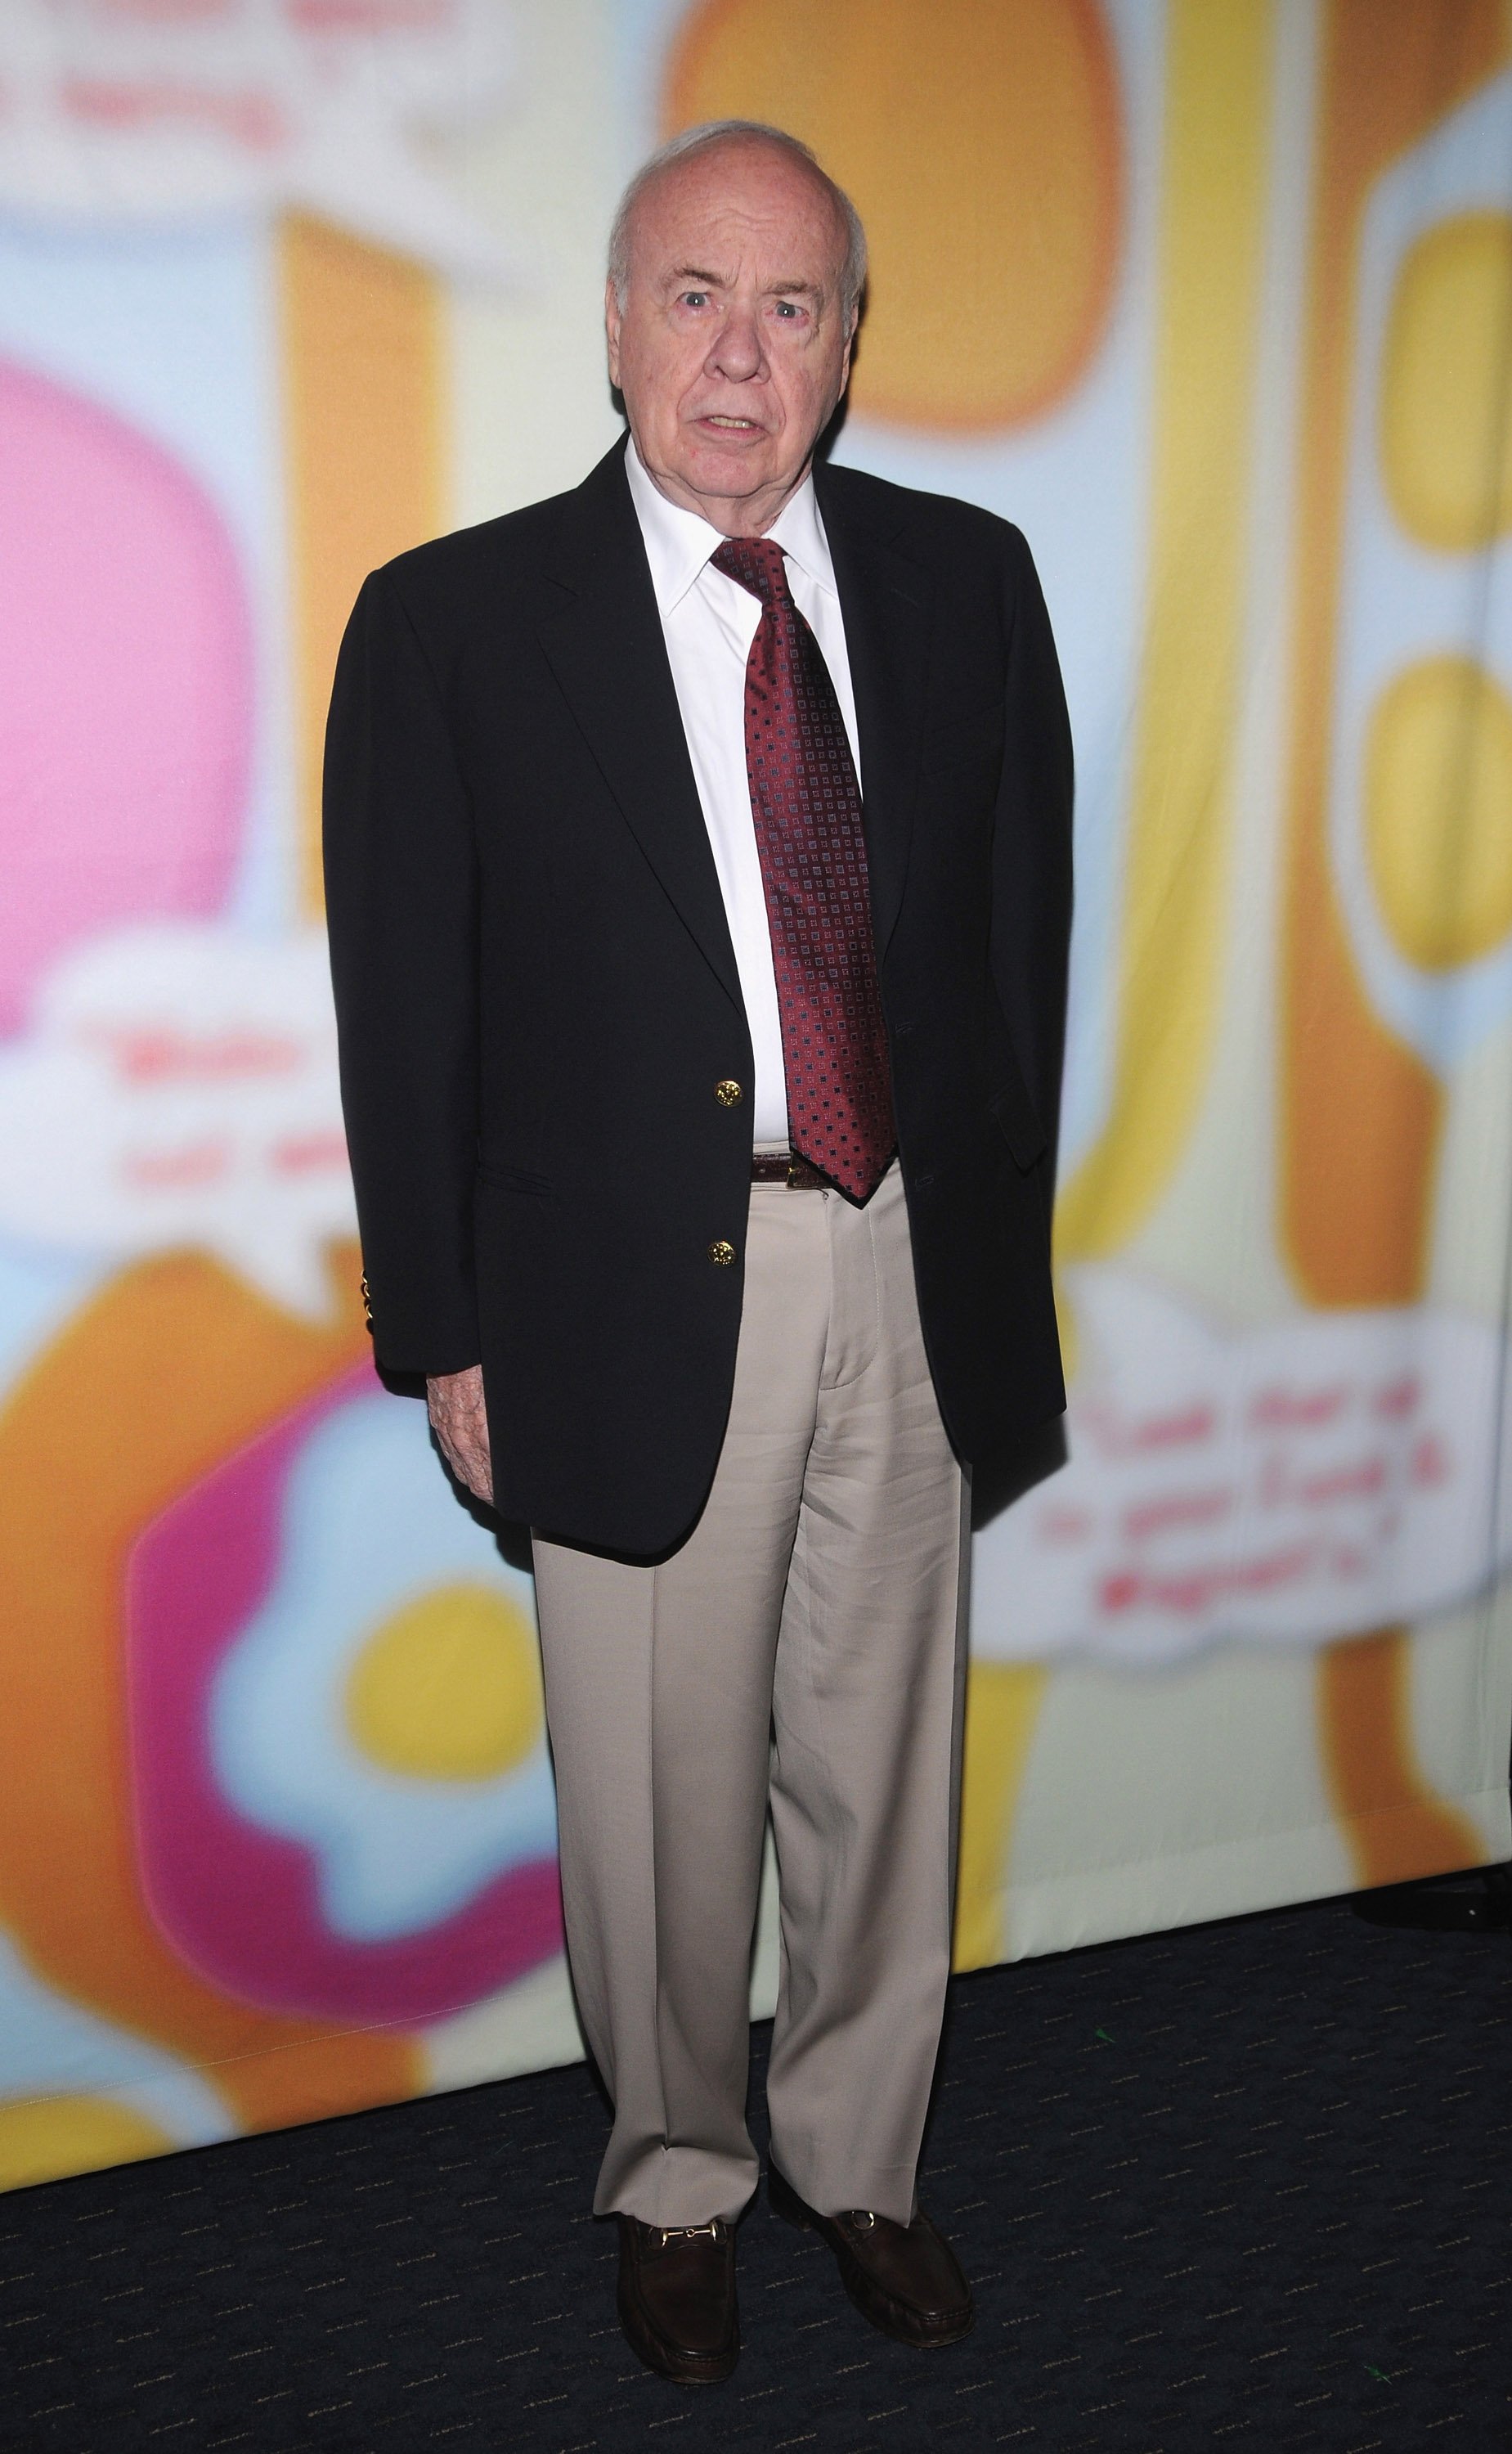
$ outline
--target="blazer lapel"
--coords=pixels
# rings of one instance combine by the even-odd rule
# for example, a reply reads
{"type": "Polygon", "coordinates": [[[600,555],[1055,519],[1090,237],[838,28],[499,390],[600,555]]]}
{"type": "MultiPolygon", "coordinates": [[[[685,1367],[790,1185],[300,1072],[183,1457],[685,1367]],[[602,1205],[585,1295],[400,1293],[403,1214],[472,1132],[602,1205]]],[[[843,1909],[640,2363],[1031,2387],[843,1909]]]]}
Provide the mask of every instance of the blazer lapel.
{"type": "Polygon", "coordinates": [[[889,544],[889,529],[871,523],[845,485],[846,473],[819,466],[815,485],[835,571],[856,706],[871,905],[880,964],[901,908],[906,875],[920,757],[933,595],[931,575],[889,544]]]}
{"type": "Polygon", "coordinates": [[[618,444],[568,500],[548,573],[553,588],[568,593],[538,625],[538,636],[609,790],[675,908],[736,1006],[743,1007],[738,971],[719,881],[687,748],[644,546],[625,473],[622,446],[618,444]]]}

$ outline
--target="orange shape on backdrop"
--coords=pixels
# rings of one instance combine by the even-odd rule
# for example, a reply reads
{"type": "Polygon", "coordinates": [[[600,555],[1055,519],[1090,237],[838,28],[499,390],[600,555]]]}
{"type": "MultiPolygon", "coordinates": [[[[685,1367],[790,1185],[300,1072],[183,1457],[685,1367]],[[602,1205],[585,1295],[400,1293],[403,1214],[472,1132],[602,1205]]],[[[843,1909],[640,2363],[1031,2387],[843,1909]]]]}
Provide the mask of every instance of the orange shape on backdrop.
{"type": "Polygon", "coordinates": [[[398,2099],[420,2083],[417,2053],[408,2037],[270,2015],[220,1995],[185,1965],[153,1926],[138,1883],[128,1761],[121,1617],[126,1557],[138,1531],[192,1480],[328,1382],[368,1349],[357,1302],[355,1249],[338,1244],[330,1258],[339,1305],[328,1326],[294,1320],[209,1258],[185,1252],[127,1268],[70,1320],[10,1395],[0,1418],[0,1587],[8,1598],[0,1651],[8,1741],[8,1775],[0,1789],[0,1917],[46,1983],[203,2068],[248,2127],[269,2127],[398,2099]]]}
{"type": "Polygon", "coordinates": [[[281,225],[279,269],[296,642],[295,678],[303,907],[315,917],[324,912],[320,852],[320,795],[325,723],[339,644],[355,597],[368,572],[443,527],[443,302],[438,281],[427,269],[311,217],[291,213],[281,225]]]}
{"type": "Polygon", "coordinates": [[[771,121],[804,139],[853,198],[866,226],[872,259],[866,318],[850,396],[857,412],[883,421],[941,430],[982,431],[1021,425],[1061,401],[1084,374],[1106,327],[1121,249],[1123,147],[1115,52],[1097,0],[707,0],[689,13],[671,51],[663,113],[666,131],[731,115],[771,121]]]}
{"type": "Polygon", "coordinates": [[[1354,960],[1334,884],[1327,840],[1327,794],[1341,593],[1351,389],[1358,338],[1358,251],[1362,218],[1378,178],[1504,61],[1509,44],[1502,0],[1334,0],[1326,14],[1305,370],[1302,401],[1296,609],[1292,634],[1294,710],[1282,1020],[1282,1240],[1301,1291],[1314,1304],[1412,1303],[1422,1293],[1442,1095],[1427,1068],[1371,1007],[1354,960]]]}
{"type": "MultiPolygon", "coordinates": [[[[1325,12],[1305,369],[1302,401],[1288,863],[1283,932],[1281,1044],[1281,1238],[1301,1292],[1315,1305],[1408,1304],[1422,1299],[1442,1095],[1428,1069],[1369,1005],[1335,891],[1327,840],[1328,769],[1336,673],[1361,222],[1378,178],[1507,58],[1509,23],[1501,0],[1333,0],[1325,12]]],[[[1479,1863],[1484,1851],[1472,1824],[1427,1794],[1411,1744],[1407,1704],[1408,1639],[1401,1629],[1383,1629],[1327,1649],[1319,1659],[1320,1737],[1330,1794],[1363,1886],[1479,1863]]]]}
{"type": "Polygon", "coordinates": [[[1486,1855],[1479,1833],[1468,1818],[1433,1796],[1420,1770],[1412,1736],[1409,1689],[1410,1656],[1401,1630],[1385,1629],[1326,1648],[1320,1659],[1321,1747],[1329,1791],[1353,1848],[1361,1883],[1369,1886],[1420,1879],[1480,1863],[1486,1855]]]}

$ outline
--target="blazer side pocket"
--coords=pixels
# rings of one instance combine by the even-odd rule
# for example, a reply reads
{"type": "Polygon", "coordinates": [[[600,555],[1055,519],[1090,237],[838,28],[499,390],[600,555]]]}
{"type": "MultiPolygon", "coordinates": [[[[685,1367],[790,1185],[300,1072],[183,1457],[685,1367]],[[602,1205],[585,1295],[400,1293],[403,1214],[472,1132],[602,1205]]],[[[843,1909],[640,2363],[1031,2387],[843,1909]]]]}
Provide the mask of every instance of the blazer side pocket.
{"type": "Polygon", "coordinates": [[[503,1161],[479,1159],[476,1171],[478,1183],[490,1187],[544,1199],[553,1198],[555,1189],[550,1179],[539,1173],[503,1161]]]}

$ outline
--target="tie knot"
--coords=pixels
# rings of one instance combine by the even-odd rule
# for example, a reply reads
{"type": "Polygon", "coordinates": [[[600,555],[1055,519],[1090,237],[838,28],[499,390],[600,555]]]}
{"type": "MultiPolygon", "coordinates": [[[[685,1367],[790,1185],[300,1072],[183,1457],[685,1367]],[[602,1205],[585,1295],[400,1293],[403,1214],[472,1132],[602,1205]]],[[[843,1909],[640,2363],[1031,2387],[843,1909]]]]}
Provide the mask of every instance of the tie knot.
{"type": "Polygon", "coordinates": [[[766,608],[779,605],[790,599],[783,549],[770,537],[727,538],[709,557],[713,566],[757,597],[766,608]]]}

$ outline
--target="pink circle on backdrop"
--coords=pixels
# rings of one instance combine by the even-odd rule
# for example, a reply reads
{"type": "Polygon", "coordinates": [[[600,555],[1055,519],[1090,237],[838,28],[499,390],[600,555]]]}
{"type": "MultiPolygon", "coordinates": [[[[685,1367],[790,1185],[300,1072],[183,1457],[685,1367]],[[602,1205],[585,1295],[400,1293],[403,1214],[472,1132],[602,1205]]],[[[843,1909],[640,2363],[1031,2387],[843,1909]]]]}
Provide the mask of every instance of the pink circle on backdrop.
{"type": "Polygon", "coordinates": [[[253,685],[253,649],[237,553],[224,521],[195,478],[163,449],[112,413],[50,380],[0,358],[0,766],[7,782],[0,807],[0,1035],[19,1028],[36,981],[65,946],[136,917],[209,915],[223,904],[233,874],[247,793],[253,685]]]}

